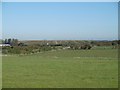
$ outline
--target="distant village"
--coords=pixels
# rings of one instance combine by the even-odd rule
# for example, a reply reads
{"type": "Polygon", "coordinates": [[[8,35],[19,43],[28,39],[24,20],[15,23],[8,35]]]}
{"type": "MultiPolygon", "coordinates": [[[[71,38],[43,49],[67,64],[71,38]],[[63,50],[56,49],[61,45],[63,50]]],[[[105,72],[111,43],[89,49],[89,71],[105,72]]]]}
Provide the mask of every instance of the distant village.
{"type": "Polygon", "coordinates": [[[79,40],[34,40],[24,41],[20,41],[17,39],[13,39],[9,38],[9,39],[2,40],[2,44],[1,42],[0,47],[2,47],[2,53],[5,54],[30,54],[37,53],[45,51],[56,50],[67,50],[65,49],[72,50],[89,50],[97,46],[97,47],[100,46],[98,47],[102,46],[106,46],[106,47],[110,46],[114,49],[117,49],[118,47],[118,43],[120,43],[116,40],[112,41],[95,41],[79,40]]]}

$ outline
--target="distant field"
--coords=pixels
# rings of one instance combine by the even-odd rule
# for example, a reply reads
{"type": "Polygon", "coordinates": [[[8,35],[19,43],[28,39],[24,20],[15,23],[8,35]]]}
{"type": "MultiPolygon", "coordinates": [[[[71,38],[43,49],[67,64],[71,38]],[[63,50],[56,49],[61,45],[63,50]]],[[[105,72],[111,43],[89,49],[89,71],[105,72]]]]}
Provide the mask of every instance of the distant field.
{"type": "Polygon", "coordinates": [[[116,49],[94,49],[92,50],[66,50],[52,51],[44,52],[32,55],[20,56],[16,55],[10,56],[3,56],[3,88],[94,88],[92,87],[101,88],[113,88],[118,87],[118,68],[117,53],[118,53],[116,49]]]}

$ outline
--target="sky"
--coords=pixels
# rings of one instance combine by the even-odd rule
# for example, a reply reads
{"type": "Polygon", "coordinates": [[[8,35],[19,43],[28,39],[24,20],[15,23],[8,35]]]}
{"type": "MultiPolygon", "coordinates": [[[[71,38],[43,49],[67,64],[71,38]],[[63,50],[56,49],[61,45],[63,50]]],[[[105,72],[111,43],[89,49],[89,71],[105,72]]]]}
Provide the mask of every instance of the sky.
{"type": "Polygon", "coordinates": [[[2,5],[2,35],[3,39],[8,38],[16,38],[20,40],[113,40],[118,39],[118,3],[116,2],[3,2],[2,5]]]}
{"type": "Polygon", "coordinates": [[[0,0],[3,2],[119,2],[119,0],[0,0]]]}

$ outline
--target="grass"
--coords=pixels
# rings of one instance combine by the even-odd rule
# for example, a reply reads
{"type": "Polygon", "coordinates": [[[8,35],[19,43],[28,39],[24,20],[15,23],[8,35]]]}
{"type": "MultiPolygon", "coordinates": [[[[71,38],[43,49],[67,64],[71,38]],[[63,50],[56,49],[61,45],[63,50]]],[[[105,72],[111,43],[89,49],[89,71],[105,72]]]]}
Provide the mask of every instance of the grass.
{"type": "Polygon", "coordinates": [[[3,88],[114,88],[118,87],[118,67],[117,54],[117,50],[113,49],[98,50],[94,49],[92,50],[74,50],[76,51],[69,50],[51,51],[40,53],[34,55],[18,56],[17,55],[11,56],[3,56],[3,88]]]}

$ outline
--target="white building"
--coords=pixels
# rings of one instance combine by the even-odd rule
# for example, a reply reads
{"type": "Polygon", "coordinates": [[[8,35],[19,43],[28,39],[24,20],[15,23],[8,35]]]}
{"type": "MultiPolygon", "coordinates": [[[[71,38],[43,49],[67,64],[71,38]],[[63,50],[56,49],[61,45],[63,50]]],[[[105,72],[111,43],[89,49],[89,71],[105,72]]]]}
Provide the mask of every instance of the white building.
{"type": "Polygon", "coordinates": [[[8,46],[12,46],[9,44],[0,44],[0,47],[8,46]]]}

